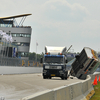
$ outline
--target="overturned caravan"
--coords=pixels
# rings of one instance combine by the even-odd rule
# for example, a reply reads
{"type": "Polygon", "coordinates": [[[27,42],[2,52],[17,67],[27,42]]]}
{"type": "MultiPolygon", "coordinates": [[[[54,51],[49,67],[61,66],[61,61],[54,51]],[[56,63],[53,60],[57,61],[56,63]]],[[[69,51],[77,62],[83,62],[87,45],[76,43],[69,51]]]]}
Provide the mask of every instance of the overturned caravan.
{"type": "Polygon", "coordinates": [[[86,79],[87,75],[89,74],[93,74],[100,65],[100,61],[97,55],[96,51],[95,51],[92,49],[88,47],[84,47],[80,54],[76,56],[76,58],[74,62],[72,64],[72,68],[70,72],[70,75],[74,76],[80,79],[86,79]]]}

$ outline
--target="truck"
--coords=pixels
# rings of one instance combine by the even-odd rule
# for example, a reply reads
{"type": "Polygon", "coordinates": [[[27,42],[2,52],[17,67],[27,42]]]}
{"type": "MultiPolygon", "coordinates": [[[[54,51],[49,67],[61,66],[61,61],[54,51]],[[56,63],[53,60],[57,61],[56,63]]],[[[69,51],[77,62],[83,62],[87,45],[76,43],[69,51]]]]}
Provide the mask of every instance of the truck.
{"type": "Polygon", "coordinates": [[[86,79],[87,75],[89,74],[93,74],[100,65],[100,61],[96,52],[97,51],[95,51],[92,49],[88,47],[84,47],[80,54],[76,56],[74,61],[71,66],[72,66],[70,73],[70,75],[71,75],[78,78],[79,79],[86,79]]]}
{"type": "Polygon", "coordinates": [[[60,77],[62,79],[67,79],[68,77],[68,71],[66,67],[67,62],[66,51],[66,47],[61,47],[49,46],[45,46],[45,53],[43,58],[41,58],[40,63],[43,63],[43,71],[42,76],[43,74],[43,79],[47,79],[47,78],[51,79],[53,77],[60,77]]]}

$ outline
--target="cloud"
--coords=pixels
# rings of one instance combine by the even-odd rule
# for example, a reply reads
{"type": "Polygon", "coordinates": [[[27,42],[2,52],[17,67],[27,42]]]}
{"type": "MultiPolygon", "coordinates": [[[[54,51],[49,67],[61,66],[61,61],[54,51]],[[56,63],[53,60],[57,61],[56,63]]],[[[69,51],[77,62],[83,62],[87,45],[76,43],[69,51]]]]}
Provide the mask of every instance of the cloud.
{"type": "MultiPolygon", "coordinates": [[[[73,31],[72,28],[75,30],[78,28],[75,29],[74,27],[76,27],[78,22],[80,22],[84,21],[84,19],[89,13],[87,9],[85,9],[87,8],[81,5],[82,4],[75,3],[71,4],[69,3],[65,0],[48,0],[41,4],[36,3],[32,8],[33,16],[30,21],[31,24],[36,23],[38,24],[38,28],[39,28],[45,31],[46,30],[48,30],[49,32],[50,29],[54,31],[64,33],[66,30],[66,33],[69,33],[70,35],[71,31],[73,31]],[[56,31],[57,30],[59,31],[56,31]]],[[[45,33],[44,31],[43,33],[45,33]]]]}
{"type": "Polygon", "coordinates": [[[87,8],[77,3],[71,4],[70,4],[65,0],[50,0],[46,2],[41,6],[44,8],[45,8],[44,15],[45,15],[47,19],[51,20],[60,21],[66,21],[64,20],[73,21],[82,21],[84,18],[85,17],[89,14],[88,10],[86,9],[87,8]]]}
{"type": "Polygon", "coordinates": [[[96,40],[99,36],[100,38],[100,33],[99,35],[100,29],[100,21],[96,20],[95,20],[89,19],[91,20],[86,20],[82,23],[80,23],[79,27],[80,31],[79,29],[81,36],[81,37],[86,38],[90,39],[89,38],[93,39],[96,38],[96,40]]]}
{"type": "MultiPolygon", "coordinates": [[[[97,18],[99,15],[99,8],[97,10],[96,6],[97,6],[92,0],[92,5],[91,7],[90,2],[84,1],[77,0],[77,1],[67,0],[25,0],[27,1],[23,0],[1,0],[0,7],[0,17],[3,17],[13,15],[28,13],[32,13],[32,16],[28,16],[25,21],[23,25],[30,25],[32,28],[31,50],[31,51],[35,51],[35,41],[37,40],[39,44],[38,49],[38,50],[43,51],[44,51],[44,45],[62,45],[71,46],[69,45],[73,44],[77,51],[77,48],[80,48],[79,45],[82,47],[86,45],[87,44],[91,44],[92,46],[91,42],[94,40],[96,43],[96,40],[99,41],[100,24],[99,17],[97,20],[97,18]],[[40,49],[43,48],[42,50],[40,49]]],[[[100,8],[99,4],[98,2],[98,8],[99,6],[100,8]]]]}
{"type": "Polygon", "coordinates": [[[32,24],[32,23],[36,23],[42,27],[42,28],[45,27],[51,28],[49,27],[55,27],[59,26],[59,24],[63,22],[64,23],[66,23],[66,21],[73,22],[79,22],[83,21],[85,17],[89,14],[87,9],[85,9],[87,8],[81,5],[82,4],[75,3],[71,4],[66,1],[67,0],[42,0],[42,2],[39,0],[38,2],[37,0],[31,1],[33,0],[29,0],[23,1],[25,0],[20,0],[20,2],[15,0],[10,0],[8,1],[4,0],[0,0],[3,2],[0,5],[1,17],[20,14],[28,13],[32,13],[32,15],[29,20],[27,17],[27,20],[24,22],[28,22],[32,24]],[[4,13],[5,12],[7,13],[4,13]]]}

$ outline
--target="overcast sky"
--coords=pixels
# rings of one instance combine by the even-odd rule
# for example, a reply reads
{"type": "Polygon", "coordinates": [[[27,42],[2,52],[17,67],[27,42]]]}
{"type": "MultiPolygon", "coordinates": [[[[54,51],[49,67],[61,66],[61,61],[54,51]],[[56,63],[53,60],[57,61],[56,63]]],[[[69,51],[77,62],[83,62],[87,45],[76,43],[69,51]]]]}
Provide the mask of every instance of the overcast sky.
{"type": "Polygon", "coordinates": [[[46,45],[51,46],[66,46],[68,49],[71,44],[72,46],[73,44],[72,51],[76,52],[80,52],[84,47],[89,47],[97,51],[100,51],[100,0],[0,0],[0,17],[4,17],[14,15],[24,14],[31,13],[32,15],[27,17],[23,25],[32,27],[32,34],[31,39],[30,52],[36,52],[36,41],[38,42],[37,51],[37,53],[41,53],[44,52],[44,48],[46,45]]]}

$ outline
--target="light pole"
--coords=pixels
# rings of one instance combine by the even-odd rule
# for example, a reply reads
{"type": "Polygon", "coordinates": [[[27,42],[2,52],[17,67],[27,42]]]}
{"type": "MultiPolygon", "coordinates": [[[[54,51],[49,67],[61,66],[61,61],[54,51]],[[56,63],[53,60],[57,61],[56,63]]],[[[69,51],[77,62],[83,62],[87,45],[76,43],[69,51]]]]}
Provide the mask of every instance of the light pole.
{"type": "Polygon", "coordinates": [[[36,40],[36,63],[37,61],[37,48],[38,44],[36,40]]]}
{"type": "MultiPolygon", "coordinates": [[[[10,39],[9,38],[8,44],[7,48],[8,47],[7,51],[8,49],[7,54],[7,58],[9,55],[9,43],[10,39]]],[[[12,31],[9,31],[9,37],[11,33],[10,32],[12,31]]]]}

